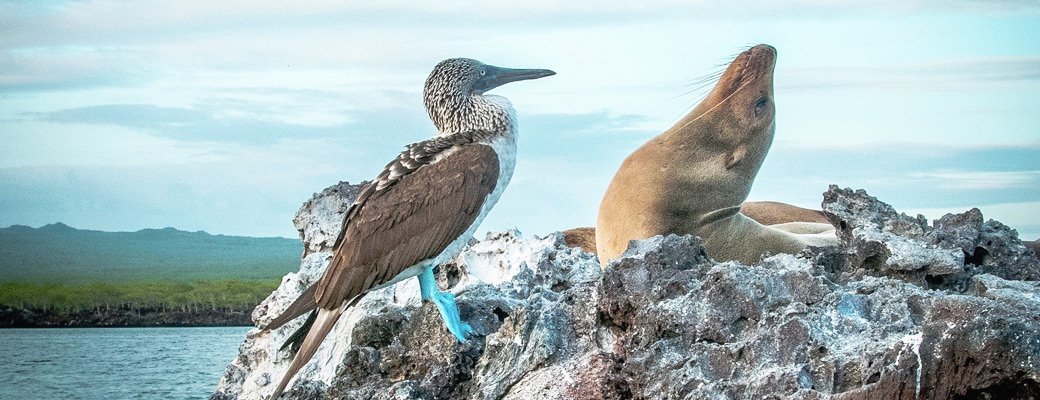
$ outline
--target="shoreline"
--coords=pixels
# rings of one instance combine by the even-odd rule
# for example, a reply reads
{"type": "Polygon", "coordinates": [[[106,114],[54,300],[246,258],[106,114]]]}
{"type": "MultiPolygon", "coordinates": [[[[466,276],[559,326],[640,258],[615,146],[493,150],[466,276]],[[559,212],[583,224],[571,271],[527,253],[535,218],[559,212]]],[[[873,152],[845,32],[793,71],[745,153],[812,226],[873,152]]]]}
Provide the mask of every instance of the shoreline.
{"type": "Polygon", "coordinates": [[[255,327],[255,325],[199,325],[157,326],[74,326],[45,326],[23,327],[0,326],[0,331],[11,330],[36,330],[59,329],[129,329],[142,328],[149,329],[154,328],[158,329],[167,328],[220,328],[255,327]]]}
{"type": "Polygon", "coordinates": [[[108,309],[95,309],[64,313],[51,310],[27,309],[8,306],[0,306],[0,329],[13,328],[41,329],[46,328],[94,328],[117,327],[211,327],[254,326],[250,316],[253,307],[222,309],[190,309],[172,310],[160,308],[142,308],[116,307],[108,309]]]}
{"type": "Polygon", "coordinates": [[[60,329],[136,329],[141,328],[145,329],[186,328],[236,328],[255,327],[255,325],[205,325],[193,326],[184,325],[182,326],[46,326],[24,327],[14,327],[6,326],[0,327],[0,331],[21,330],[37,330],[60,329]]]}

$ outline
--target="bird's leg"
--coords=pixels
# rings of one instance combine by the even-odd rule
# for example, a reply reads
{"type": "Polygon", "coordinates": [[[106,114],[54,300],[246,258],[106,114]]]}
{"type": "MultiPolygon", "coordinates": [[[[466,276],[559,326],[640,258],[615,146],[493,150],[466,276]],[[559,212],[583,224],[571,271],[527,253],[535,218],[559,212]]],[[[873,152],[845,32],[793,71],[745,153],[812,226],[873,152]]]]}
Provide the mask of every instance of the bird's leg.
{"type": "Polygon", "coordinates": [[[420,284],[421,299],[430,300],[434,302],[441,314],[444,322],[451,333],[455,335],[460,342],[466,342],[466,336],[473,331],[468,323],[461,321],[456,303],[454,297],[451,293],[442,292],[438,292],[433,272],[433,266],[428,266],[424,270],[418,277],[420,284]]]}

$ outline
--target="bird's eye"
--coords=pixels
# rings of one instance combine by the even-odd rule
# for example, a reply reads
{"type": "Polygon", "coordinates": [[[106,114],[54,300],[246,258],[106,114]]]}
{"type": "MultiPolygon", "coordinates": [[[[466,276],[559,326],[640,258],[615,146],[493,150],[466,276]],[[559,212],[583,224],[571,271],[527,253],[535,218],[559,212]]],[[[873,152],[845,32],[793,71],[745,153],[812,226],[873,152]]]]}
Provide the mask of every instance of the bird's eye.
{"type": "Polygon", "coordinates": [[[486,70],[484,69],[480,69],[479,71],[479,75],[481,76],[485,76],[486,74],[486,70]]]}

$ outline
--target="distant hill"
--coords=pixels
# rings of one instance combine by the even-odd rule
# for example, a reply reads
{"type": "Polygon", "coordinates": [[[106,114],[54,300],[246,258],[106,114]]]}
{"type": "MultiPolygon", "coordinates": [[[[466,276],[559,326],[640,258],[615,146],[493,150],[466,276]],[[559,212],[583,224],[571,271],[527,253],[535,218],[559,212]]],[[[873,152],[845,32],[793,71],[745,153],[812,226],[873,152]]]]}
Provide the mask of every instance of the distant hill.
{"type": "Polygon", "coordinates": [[[95,282],[120,283],[170,281],[259,280],[277,280],[286,273],[297,270],[303,247],[299,240],[283,238],[259,238],[236,236],[212,235],[202,231],[194,232],[181,231],[173,228],[147,229],[134,232],[107,232],[75,229],[59,222],[38,228],[17,225],[0,229],[0,282],[81,284],[95,282]]]}

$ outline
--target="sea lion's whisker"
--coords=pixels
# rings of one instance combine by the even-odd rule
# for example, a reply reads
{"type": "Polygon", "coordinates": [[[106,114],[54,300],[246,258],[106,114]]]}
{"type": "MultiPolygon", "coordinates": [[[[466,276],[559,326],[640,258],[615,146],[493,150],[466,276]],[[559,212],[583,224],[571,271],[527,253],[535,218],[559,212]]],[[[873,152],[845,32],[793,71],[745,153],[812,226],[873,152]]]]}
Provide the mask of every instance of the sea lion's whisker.
{"type": "Polygon", "coordinates": [[[744,82],[735,90],[726,97],[710,108],[685,124],[677,129],[680,130],[693,123],[701,119],[705,115],[710,113],[725,103],[731,98],[745,88],[749,84],[755,80],[749,79],[744,82]]]}

